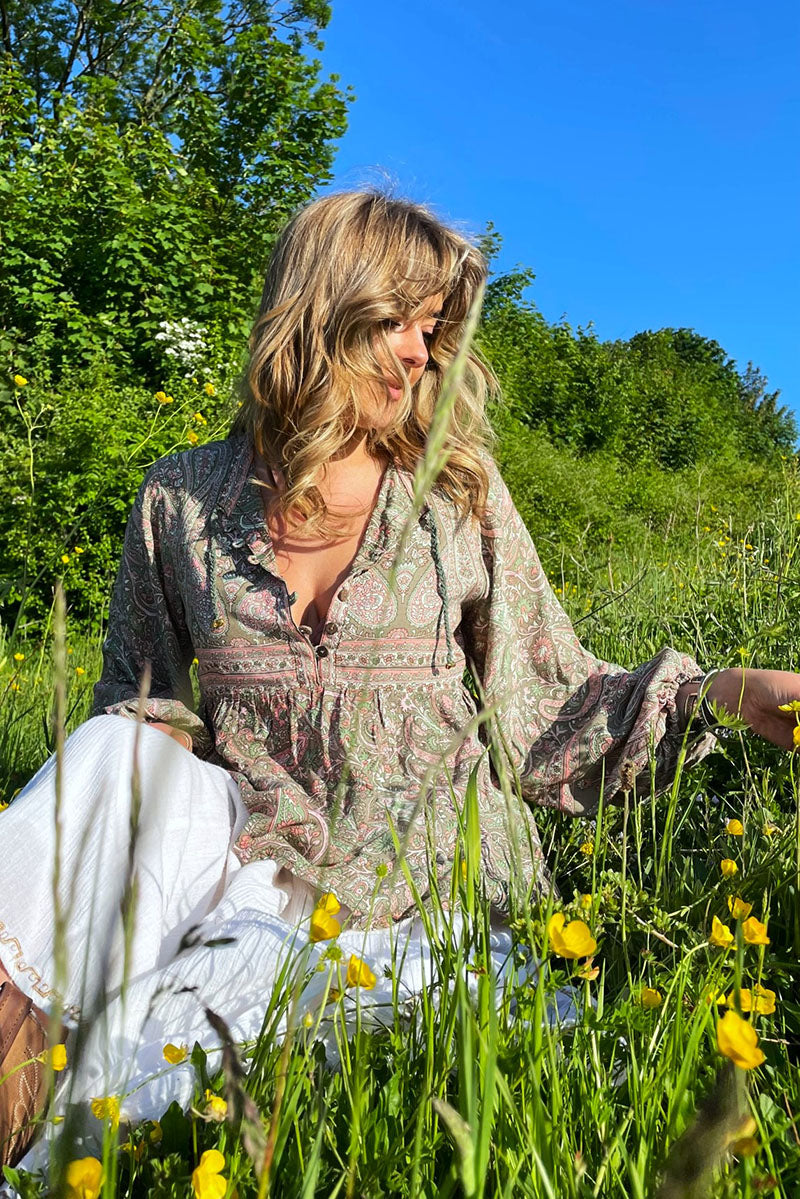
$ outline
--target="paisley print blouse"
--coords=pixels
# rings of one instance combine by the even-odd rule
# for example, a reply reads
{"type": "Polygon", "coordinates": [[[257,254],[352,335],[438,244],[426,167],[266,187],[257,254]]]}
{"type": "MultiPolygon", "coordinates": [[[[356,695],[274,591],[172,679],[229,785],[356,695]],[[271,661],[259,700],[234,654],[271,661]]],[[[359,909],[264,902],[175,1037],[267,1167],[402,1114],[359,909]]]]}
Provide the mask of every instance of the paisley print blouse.
{"type": "MultiPolygon", "coordinates": [[[[317,645],[295,622],[266,528],[251,442],[240,435],[163,457],[148,471],[129,517],[119,571],[113,588],[102,675],[94,690],[93,712],[135,717],[142,669],[148,659],[153,671],[145,719],[168,722],[191,733],[194,754],[231,772],[251,815],[234,848],[242,861],[273,857],[314,888],[333,891],[361,923],[384,924],[413,910],[412,883],[425,898],[433,877],[447,897],[465,791],[473,770],[477,793],[483,873],[494,904],[504,914],[547,880],[531,805],[547,805],[575,815],[596,811],[602,784],[609,799],[634,775],[649,789],[649,758],[654,754],[656,785],[663,789],[672,779],[682,738],[674,700],[679,685],[700,673],[695,660],[668,647],[632,672],[597,659],[581,646],[543,571],[536,550],[494,463],[490,464],[490,498],[484,521],[461,520],[446,495],[434,489],[415,519],[410,475],[394,463],[387,466],[377,502],[349,574],[335,595],[317,645]],[[190,670],[196,658],[200,700],[195,712],[190,670]],[[468,666],[475,688],[464,685],[468,666]]],[[[686,761],[702,757],[715,743],[709,734],[693,742],[686,761]]]]}

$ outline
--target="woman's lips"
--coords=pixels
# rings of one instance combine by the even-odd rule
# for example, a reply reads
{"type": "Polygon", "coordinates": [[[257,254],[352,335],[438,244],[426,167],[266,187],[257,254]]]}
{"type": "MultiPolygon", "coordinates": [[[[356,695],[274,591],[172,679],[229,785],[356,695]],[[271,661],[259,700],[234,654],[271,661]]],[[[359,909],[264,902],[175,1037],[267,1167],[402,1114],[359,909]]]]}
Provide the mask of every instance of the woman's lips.
{"type": "Polygon", "coordinates": [[[386,386],[391,398],[396,400],[401,398],[403,393],[402,388],[388,381],[387,380],[386,386]]]}

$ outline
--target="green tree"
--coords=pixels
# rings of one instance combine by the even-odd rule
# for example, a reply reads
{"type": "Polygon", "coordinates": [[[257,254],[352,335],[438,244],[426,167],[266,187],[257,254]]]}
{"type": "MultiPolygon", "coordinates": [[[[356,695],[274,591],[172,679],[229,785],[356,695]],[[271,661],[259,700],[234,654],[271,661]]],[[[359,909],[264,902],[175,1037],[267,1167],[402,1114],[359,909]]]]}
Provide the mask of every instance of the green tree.
{"type": "Polygon", "coordinates": [[[337,75],[321,81],[319,60],[308,59],[329,19],[330,7],[318,0],[271,4],[256,0],[230,5],[214,0],[87,0],[75,6],[59,0],[22,0],[0,11],[0,200],[2,212],[2,273],[0,277],[0,346],[10,366],[41,377],[99,361],[140,381],[158,383],[167,364],[156,336],[166,322],[188,321],[210,357],[231,356],[242,343],[254,309],[260,279],[277,227],[330,176],[336,141],[343,133],[352,92],[339,90],[337,75]]]}

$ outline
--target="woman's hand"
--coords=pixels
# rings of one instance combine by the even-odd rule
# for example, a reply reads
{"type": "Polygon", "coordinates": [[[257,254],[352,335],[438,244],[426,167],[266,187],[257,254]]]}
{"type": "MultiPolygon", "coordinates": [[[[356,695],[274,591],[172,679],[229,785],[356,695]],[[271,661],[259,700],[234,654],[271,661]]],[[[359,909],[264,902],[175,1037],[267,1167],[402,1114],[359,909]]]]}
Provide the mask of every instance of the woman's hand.
{"type": "Polygon", "coordinates": [[[172,738],[176,740],[191,752],[193,743],[191,735],[184,731],[162,722],[148,722],[149,727],[163,731],[172,738]]]}
{"type": "Polygon", "coordinates": [[[797,723],[797,714],[793,711],[782,712],[779,706],[794,701],[800,702],[800,675],[789,671],[730,668],[721,671],[712,678],[707,694],[709,703],[717,703],[731,713],[740,717],[754,732],[784,749],[794,749],[793,731],[797,723]]]}

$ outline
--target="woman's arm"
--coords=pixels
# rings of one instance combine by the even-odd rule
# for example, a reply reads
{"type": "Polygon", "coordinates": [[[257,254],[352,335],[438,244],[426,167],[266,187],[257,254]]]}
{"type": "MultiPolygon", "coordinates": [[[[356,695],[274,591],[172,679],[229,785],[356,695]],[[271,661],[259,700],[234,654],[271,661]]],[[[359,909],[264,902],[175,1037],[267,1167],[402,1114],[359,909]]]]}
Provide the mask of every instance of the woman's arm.
{"type": "Polygon", "coordinates": [[[127,523],[122,557],[111,599],[108,628],[103,647],[104,664],[101,677],[94,689],[93,714],[114,713],[135,719],[142,676],[147,661],[151,669],[151,681],[144,707],[146,721],[157,725],[203,757],[214,747],[211,732],[194,710],[189,667],[194,653],[177,584],[176,562],[181,532],[177,502],[164,479],[164,464],[170,460],[162,459],[149,471],[139,491],[127,523]]]}

